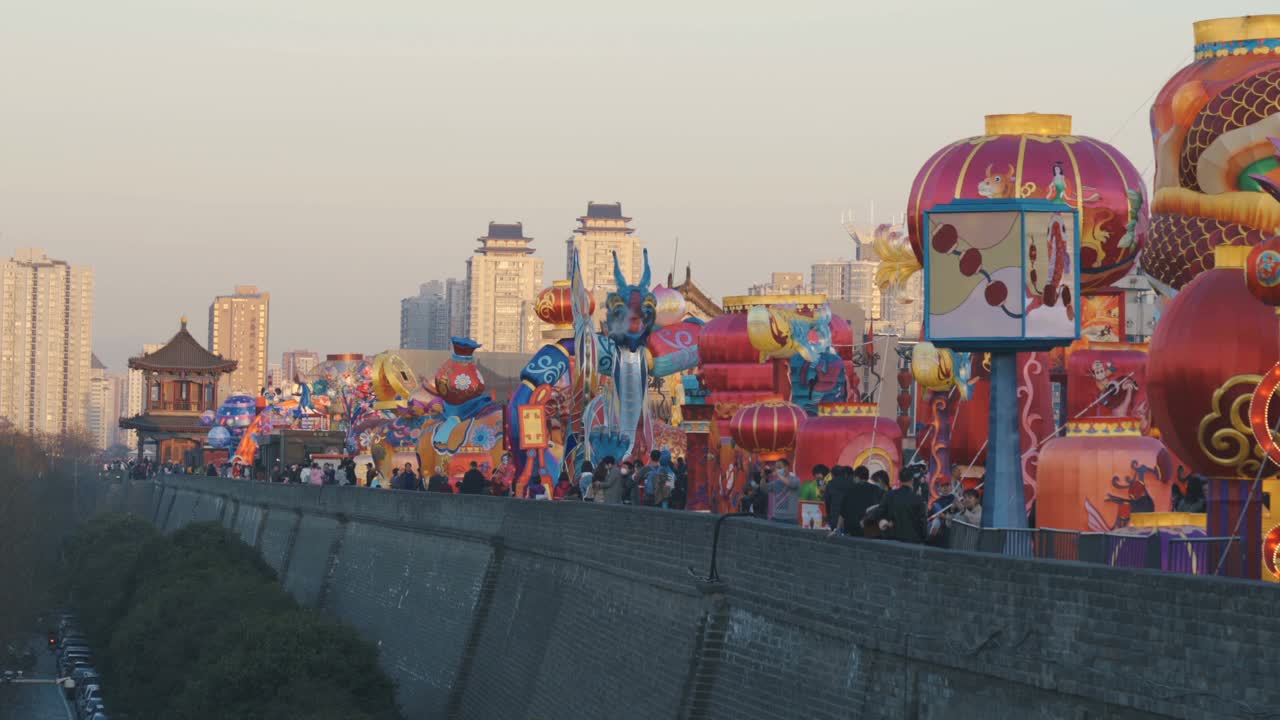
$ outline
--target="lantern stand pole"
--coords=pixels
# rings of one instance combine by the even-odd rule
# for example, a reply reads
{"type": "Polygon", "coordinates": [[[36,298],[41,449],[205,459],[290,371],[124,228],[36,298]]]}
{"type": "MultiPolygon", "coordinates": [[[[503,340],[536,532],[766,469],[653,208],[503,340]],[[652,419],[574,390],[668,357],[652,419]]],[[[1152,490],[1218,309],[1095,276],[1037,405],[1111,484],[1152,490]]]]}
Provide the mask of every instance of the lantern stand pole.
{"type": "Polygon", "coordinates": [[[1020,435],[1017,420],[1017,352],[1002,350],[991,353],[989,433],[988,463],[984,482],[982,527],[1025,528],[1027,524],[1024,489],[1020,470],[1021,464],[1020,435]]]}

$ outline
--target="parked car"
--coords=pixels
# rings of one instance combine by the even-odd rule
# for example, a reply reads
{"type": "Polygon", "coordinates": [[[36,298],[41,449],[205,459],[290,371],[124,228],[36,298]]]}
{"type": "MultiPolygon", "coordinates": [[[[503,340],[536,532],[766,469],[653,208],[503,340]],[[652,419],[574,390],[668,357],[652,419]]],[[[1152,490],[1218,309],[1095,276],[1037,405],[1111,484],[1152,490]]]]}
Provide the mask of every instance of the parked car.
{"type": "Polygon", "coordinates": [[[73,658],[59,666],[59,677],[67,677],[77,669],[88,667],[92,667],[92,660],[87,658],[73,658]]]}

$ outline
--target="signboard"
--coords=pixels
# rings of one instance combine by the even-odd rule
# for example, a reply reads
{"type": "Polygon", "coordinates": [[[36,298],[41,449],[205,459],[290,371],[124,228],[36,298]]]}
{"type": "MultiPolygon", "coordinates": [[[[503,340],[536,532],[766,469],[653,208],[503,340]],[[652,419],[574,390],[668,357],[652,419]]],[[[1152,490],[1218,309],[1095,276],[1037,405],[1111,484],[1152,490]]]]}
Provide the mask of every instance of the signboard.
{"type": "Polygon", "coordinates": [[[802,528],[811,529],[827,529],[824,503],[813,501],[799,501],[799,523],[802,528]]]}
{"type": "Polygon", "coordinates": [[[960,350],[1043,350],[1068,344],[1080,336],[1078,255],[1079,242],[1076,210],[1059,202],[1025,200],[958,200],[935,207],[925,213],[925,337],[935,344],[960,350]]]}

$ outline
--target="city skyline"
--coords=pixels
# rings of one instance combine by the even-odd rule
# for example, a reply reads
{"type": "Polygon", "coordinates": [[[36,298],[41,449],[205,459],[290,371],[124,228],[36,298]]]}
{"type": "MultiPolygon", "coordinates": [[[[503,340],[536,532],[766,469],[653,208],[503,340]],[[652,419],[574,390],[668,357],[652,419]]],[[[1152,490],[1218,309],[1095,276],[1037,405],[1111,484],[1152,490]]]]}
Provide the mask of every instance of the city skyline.
{"type": "Polygon", "coordinates": [[[847,255],[839,213],[873,203],[887,216],[903,210],[911,178],[932,152],[950,141],[981,133],[984,113],[1030,111],[1073,113],[1078,132],[1112,142],[1149,176],[1152,153],[1146,114],[1150,97],[1191,54],[1193,20],[1258,10],[1256,3],[1163,3],[1159,15],[1143,7],[1086,1],[1068,18],[1012,3],[923,3],[906,9],[829,3],[794,9],[644,6],[602,19],[577,3],[517,6],[493,19],[476,9],[456,8],[441,17],[419,6],[387,6],[380,13],[285,3],[268,10],[241,0],[181,11],[141,0],[111,10],[89,5],[77,16],[40,4],[9,13],[0,31],[0,62],[39,70],[14,79],[0,184],[2,255],[35,245],[97,271],[95,352],[113,368],[184,315],[201,317],[209,298],[238,283],[268,287],[280,299],[268,345],[371,353],[397,344],[396,302],[424,282],[460,275],[478,224],[515,217],[541,242],[546,266],[558,271],[564,261],[558,248],[587,200],[623,201],[650,253],[656,278],[691,262],[701,285],[715,298],[746,290],[742,281],[847,255]],[[1046,35],[1122,49],[1137,25],[1148,39],[1142,53],[1080,53],[1055,83],[1043,83],[1046,35]],[[570,112],[584,92],[626,95],[626,113],[570,112]],[[498,97],[524,112],[471,112],[498,97]],[[85,116],[94,118],[95,133],[78,132],[85,116]],[[944,112],[917,111],[927,89],[930,106],[944,112]],[[997,66],[1000,82],[984,81],[997,66]],[[331,292],[343,283],[359,292],[331,292]]]}

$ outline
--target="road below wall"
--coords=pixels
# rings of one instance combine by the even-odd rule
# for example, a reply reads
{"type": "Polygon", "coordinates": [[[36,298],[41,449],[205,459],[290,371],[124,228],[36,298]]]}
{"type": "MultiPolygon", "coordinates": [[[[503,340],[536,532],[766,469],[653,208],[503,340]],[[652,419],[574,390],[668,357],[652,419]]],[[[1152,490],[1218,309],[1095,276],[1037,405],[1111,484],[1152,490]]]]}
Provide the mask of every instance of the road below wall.
{"type": "Polygon", "coordinates": [[[198,520],[220,522],[260,550],[299,601],[334,614],[377,644],[407,717],[567,719],[982,718],[986,720],[1270,717],[1280,706],[1280,622],[1277,587],[1244,581],[950,551],[860,539],[825,540],[824,534],[739,519],[728,520],[720,541],[719,583],[698,582],[688,568],[707,573],[714,517],[648,508],[326,487],[299,487],[206,478],[166,477],[161,484],[98,487],[92,507],[135,511],[168,531],[198,520]]]}
{"type": "Polygon", "coordinates": [[[45,644],[45,636],[31,638],[30,646],[37,656],[37,666],[32,672],[24,674],[24,679],[44,681],[39,683],[25,682],[0,685],[0,720],[76,720],[60,686],[52,683],[56,673],[54,657],[45,644]]]}

